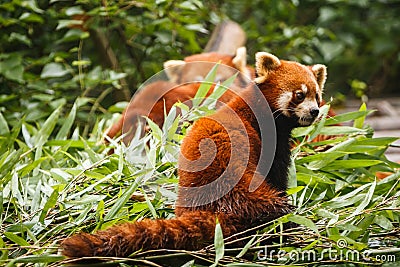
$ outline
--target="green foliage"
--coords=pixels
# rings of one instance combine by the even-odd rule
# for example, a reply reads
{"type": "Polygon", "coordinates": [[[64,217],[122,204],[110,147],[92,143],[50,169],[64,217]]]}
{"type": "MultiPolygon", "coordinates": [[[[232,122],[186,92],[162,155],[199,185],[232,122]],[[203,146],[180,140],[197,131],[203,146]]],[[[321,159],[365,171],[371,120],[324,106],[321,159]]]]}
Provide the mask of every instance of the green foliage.
{"type": "MultiPolygon", "coordinates": [[[[27,122],[41,121],[54,111],[62,102],[70,108],[78,96],[87,101],[78,107],[74,122],[82,127],[81,134],[85,137],[96,122],[96,118],[102,114],[111,117],[107,110],[121,110],[112,105],[119,101],[128,101],[131,95],[142,82],[160,70],[164,61],[201,51],[208,39],[198,37],[206,35],[211,15],[218,22],[217,15],[210,13],[201,1],[137,1],[133,2],[113,1],[26,1],[14,0],[0,4],[0,42],[0,106],[4,116],[10,124],[15,125],[24,115],[27,122]]],[[[62,125],[62,120],[57,124],[62,125]]]]}

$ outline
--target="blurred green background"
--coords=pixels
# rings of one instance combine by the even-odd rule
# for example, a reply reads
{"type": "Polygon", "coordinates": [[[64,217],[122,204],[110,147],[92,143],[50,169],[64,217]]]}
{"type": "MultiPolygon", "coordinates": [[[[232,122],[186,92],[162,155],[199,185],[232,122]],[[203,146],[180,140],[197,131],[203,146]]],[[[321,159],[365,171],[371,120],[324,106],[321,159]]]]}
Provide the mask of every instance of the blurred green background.
{"type": "Polygon", "coordinates": [[[78,123],[87,128],[99,115],[111,116],[110,112],[122,110],[115,103],[128,100],[139,85],[161,69],[164,61],[171,59],[179,59],[192,54],[201,53],[210,37],[212,31],[219,22],[228,19],[238,22],[246,32],[249,63],[253,64],[253,54],[258,51],[272,52],[281,58],[299,61],[306,64],[321,63],[328,65],[329,76],[326,91],[327,97],[334,96],[338,101],[365,95],[371,97],[400,95],[398,79],[400,72],[400,0],[311,0],[197,1],[165,1],[161,0],[141,1],[106,1],[82,0],[78,1],[58,0],[13,0],[0,3],[0,110],[10,124],[23,118],[28,122],[35,122],[47,117],[61,102],[70,106],[78,96],[83,98],[78,114],[78,123]]]}

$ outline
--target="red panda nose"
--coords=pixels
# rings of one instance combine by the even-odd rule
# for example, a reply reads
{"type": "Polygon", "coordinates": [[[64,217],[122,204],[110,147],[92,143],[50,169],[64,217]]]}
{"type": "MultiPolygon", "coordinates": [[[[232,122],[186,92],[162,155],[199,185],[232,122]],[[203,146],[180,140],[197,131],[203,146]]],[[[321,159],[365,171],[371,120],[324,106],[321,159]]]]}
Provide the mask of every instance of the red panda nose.
{"type": "Polygon", "coordinates": [[[312,108],[310,111],[311,116],[315,118],[316,117],[317,117],[319,113],[319,109],[317,108],[312,108]]]}

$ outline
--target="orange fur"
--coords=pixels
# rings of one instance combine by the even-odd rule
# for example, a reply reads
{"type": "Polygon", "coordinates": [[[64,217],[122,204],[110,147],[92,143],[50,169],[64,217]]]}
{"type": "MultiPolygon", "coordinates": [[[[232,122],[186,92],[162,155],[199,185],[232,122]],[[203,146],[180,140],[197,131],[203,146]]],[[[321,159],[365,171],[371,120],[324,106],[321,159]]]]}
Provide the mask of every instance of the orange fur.
{"type": "Polygon", "coordinates": [[[259,83],[258,87],[250,85],[213,115],[196,121],[183,141],[179,161],[179,187],[175,219],[144,220],[115,226],[93,234],[82,233],[68,238],[62,242],[63,254],[70,257],[95,256],[128,256],[135,251],[161,248],[176,249],[199,249],[212,242],[217,217],[225,237],[259,224],[270,221],[290,212],[291,208],[285,195],[287,184],[287,172],[290,156],[289,136],[292,129],[306,122],[310,124],[312,120],[308,119],[310,110],[304,110],[303,104],[297,100],[294,92],[304,85],[308,87],[306,98],[314,100],[320,98],[325,76],[325,68],[321,69],[317,72],[295,62],[281,61],[274,56],[266,53],[257,53],[256,62],[259,83]],[[263,121],[258,121],[251,107],[255,106],[263,116],[268,116],[267,108],[260,104],[259,94],[266,99],[273,112],[276,132],[276,150],[269,173],[265,177],[257,169],[258,159],[263,159],[261,145],[273,145],[264,140],[260,131],[263,121]],[[285,93],[292,94],[291,99],[284,103],[278,99],[285,93]],[[253,192],[249,188],[253,180],[260,185],[253,192]],[[206,191],[195,191],[212,184],[206,191]],[[304,112],[305,119],[298,117],[299,112],[304,112]],[[286,104],[293,108],[289,110],[282,109],[286,104]],[[210,164],[204,163],[211,158],[210,164]]]}

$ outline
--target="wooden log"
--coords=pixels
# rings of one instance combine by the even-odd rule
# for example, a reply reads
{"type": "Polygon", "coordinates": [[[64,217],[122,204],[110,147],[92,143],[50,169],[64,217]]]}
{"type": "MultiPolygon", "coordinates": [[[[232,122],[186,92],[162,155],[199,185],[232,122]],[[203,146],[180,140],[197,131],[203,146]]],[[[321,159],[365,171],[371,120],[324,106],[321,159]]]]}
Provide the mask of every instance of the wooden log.
{"type": "Polygon", "coordinates": [[[377,103],[377,109],[380,115],[384,115],[388,116],[395,117],[399,115],[400,115],[400,114],[396,108],[387,100],[382,100],[377,103]]]}
{"type": "Polygon", "coordinates": [[[219,23],[212,33],[211,37],[206,46],[203,52],[217,52],[223,54],[230,54],[234,55],[238,47],[244,46],[246,41],[246,34],[240,26],[236,23],[232,21],[229,20],[219,23]]]}
{"type": "Polygon", "coordinates": [[[388,130],[398,130],[400,133],[400,119],[397,115],[397,117],[391,116],[384,116],[380,117],[368,117],[365,122],[371,126],[375,131],[388,130]]]}

